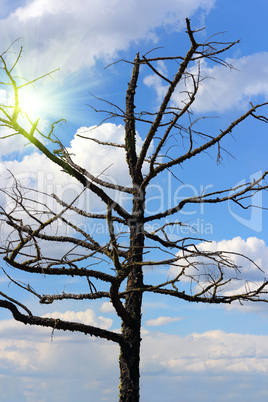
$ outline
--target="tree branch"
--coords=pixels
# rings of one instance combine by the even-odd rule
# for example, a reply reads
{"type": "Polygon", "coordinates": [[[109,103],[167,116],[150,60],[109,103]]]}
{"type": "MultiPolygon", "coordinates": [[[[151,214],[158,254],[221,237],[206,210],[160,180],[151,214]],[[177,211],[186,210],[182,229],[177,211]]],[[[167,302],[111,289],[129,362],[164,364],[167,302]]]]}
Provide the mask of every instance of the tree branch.
{"type": "Polygon", "coordinates": [[[55,329],[74,332],[80,332],[89,335],[109,340],[119,344],[122,344],[124,341],[122,335],[103,329],[88,325],[83,324],[77,322],[65,321],[58,319],[27,315],[20,313],[15,305],[9,301],[5,300],[0,300],[0,307],[8,309],[12,314],[15,320],[21,322],[25,324],[33,325],[45,327],[49,327],[55,330],[55,329]]]}

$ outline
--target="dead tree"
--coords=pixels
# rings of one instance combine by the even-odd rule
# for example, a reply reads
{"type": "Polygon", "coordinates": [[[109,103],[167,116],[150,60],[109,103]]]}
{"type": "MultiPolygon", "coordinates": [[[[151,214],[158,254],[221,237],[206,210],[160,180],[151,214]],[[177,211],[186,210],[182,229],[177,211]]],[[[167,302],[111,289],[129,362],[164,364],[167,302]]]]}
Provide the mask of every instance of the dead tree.
{"type": "MultiPolygon", "coordinates": [[[[0,307],[10,310],[15,320],[26,324],[43,326],[58,330],[77,331],[117,343],[120,349],[120,401],[139,401],[139,372],[141,333],[141,308],[144,293],[161,294],[189,302],[219,304],[250,301],[267,301],[267,280],[250,285],[246,280],[243,289],[238,292],[226,292],[227,285],[243,276],[243,267],[238,267],[232,260],[234,254],[223,251],[205,251],[200,249],[199,243],[206,241],[194,235],[170,237],[169,228],[187,224],[178,219],[179,213],[189,204],[221,204],[230,200],[244,208],[249,207],[248,201],[252,194],[267,189],[265,181],[267,170],[259,179],[234,188],[227,188],[204,194],[184,198],[178,203],[155,214],[146,214],[146,193],[151,183],[158,179],[161,173],[171,171],[175,176],[177,167],[216,147],[220,158],[222,139],[230,134],[235,135],[236,127],[246,119],[254,118],[257,123],[268,121],[263,111],[267,103],[253,105],[228,126],[222,129],[215,136],[196,130],[192,108],[202,80],[202,60],[231,67],[220,56],[234,46],[237,42],[224,43],[215,41],[214,37],[202,43],[197,40],[198,33],[191,28],[190,21],[186,19],[189,49],[185,56],[171,56],[151,57],[151,53],[141,57],[138,53],[132,64],[132,75],[126,91],[125,109],[106,101],[108,117],[116,117],[124,122],[125,134],[124,143],[104,142],[94,137],[94,132],[84,136],[85,141],[95,141],[102,147],[120,147],[124,150],[131,181],[130,185],[115,184],[75,163],[62,140],[57,138],[53,130],[57,122],[52,124],[49,133],[43,133],[38,126],[39,121],[27,120],[31,127],[27,130],[21,121],[20,96],[21,87],[30,83],[21,84],[13,74],[21,54],[11,66],[7,61],[6,52],[0,56],[2,84],[12,89],[14,96],[14,105],[0,105],[1,126],[10,129],[10,134],[1,137],[20,136],[60,167],[65,174],[74,177],[81,185],[81,194],[70,202],[60,198],[57,194],[48,195],[57,205],[57,211],[52,209],[49,203],[43,203],[27,189],[21,187],[15,176],[13,188],[2,189],[10,203],[1,207],[1,223],[11,229],[8,238],[2,241],[0,252],[6,264],[4,272],[13,283],[29,292],[43,304],[49,304],[67,300],[89,300],[103,299],[111,302],[122,324],[122,332],[118,333],[89,325],[34,315],[23,303],[1,291],[0,307]],[[88,284],[88,293],[39,294],[29,283],[21,283],[12,276],[13,269],[31,274],[50,275],[77,277],[88,284]],[[142,111],[135,108],[135,99],[141,67],[146,68],[166,85],[166,91],[157,111],[142,111]],[[68,218],[68,210],[88,222],[95,220],[104,224],[107,230],[100,243],[97,237],[68,218]],[[157,284],[146,283],[143,269],[160,267],[176,267],[176,274],[157,284]],[[80,209],[75,203],[83,193],[93,193],[106,207],[106,214],[80,209]],[[159,70],[158,63],[160,61],[177,65],[175,74],[169,77],[159,70]],[[53,245],[69,245],[69,250],[60,256],[48,253],[47,244],[53,245]],[[140,151],[136,146],[137,124],[146,132],[140,151]],[[175,133],[185,148],[180,147],[177,155],[170,154],[175,133]],[[128,195],[131,205],[130,209],[117,201],[116,193],[128,195]],[[174,103],[172,97],[175,91],[183,92],[184,102],[179,106],[174,103]],[[62,231],[57,231],[59,227],[68,229],[64,235],[62,231]],[[196,66],[196,74],[192,72],[191,66],[196,66]],[[150,230],[152,224],[155,230],[150,230]]],[[[103,160],[103,171],[107,167],[103,160]]]]}

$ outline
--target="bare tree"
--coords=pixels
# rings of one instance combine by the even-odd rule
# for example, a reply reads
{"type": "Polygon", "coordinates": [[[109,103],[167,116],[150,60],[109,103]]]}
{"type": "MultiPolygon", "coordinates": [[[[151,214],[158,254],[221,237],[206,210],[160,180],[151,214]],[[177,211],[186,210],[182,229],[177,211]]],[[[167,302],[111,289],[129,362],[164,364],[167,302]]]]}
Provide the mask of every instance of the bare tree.
{"type": "MultiPolygon", "coordinates": [[[[58,205],[56,211],[29,190],[22,187],[15,176],[13,188],[2,189],[9,202],[8,206],[1,208],[1,221],[12,229],[7,239],[1,245],[1,254],[6,264],[5,275],[14,283],[37,298],[41,304],[49,304],[64,300],[90,300],[103,299],[111,302],[122,324],[122,332],[118,333],[89,325],[34,315],[23,303],[0,291],[0,307],[10,310],[15,320],[28,324],[60,330],[76,331],[118,343],[120,350],[120,401],[139,401],[139,373],[141,330],[141,309],[144,292],[170,296],[190,302],[215,304],[250,301],[267,301],[267,280],[252,284],[244,280],[243,271],[232,259],[236,252],[216,251],[205,251],[198,244],[207,241],[189,231],[185,236],[173,236],[170,229],[176,226],[188,226],[186,222],[178,220],[178,214],[189,204],[218,204],[231,201],[244,208],[250,207],[250,197],[257,192],[267,189],[265,181],[267,171],[254,181],[232,188],[220,189],[209,193],[188,197],[158,213],[146,214],[146,192],[153,181],[158,179],[161,173],[169,171],[176,176],[176,168],[217,146],[219,160],[222,152],[221,140],[232,133],[240,123],[249,118],[254,118],[257,123],[268,121],[261,111],[268,103],[251,105],[248,110],[214,136],[196,129],[196,118],[191,109],[202,81],[202,61],[206,60],[233,68],[220,58],[222,54],[234,46],[237,42],[222,43],[213,37],[202,43],[198,43],[197,34],[186,19],[189,49],[185,56],[153,57],[149,53],[141,57],[138,53],[132,64],[132,75],[126,91],[125,110],[109,102],[105,103],[109,110],[96,110],[106,112],[107,119],[115,117],[124,121],[125,134],[124,143],[105,142],[94,137],[94,131],[83,135],[85,141],[96,141],[100,147],[121,147],[125,154],[132,185],[116,184],[79,166],[64,144],[55,134],[54,129],[58,121],[52,124],[48,133],[44,133],[38,128],[39,120],[33,122],[28,117],[28,129],[23,123],[20,105],[20,91],[22,87],[34,82],[20,84],[20,79],[14,76],[14,70],[20,58],[21,52],[13,64],[7,62],[7,51],[0,56],[1,64],[2,85],[11,87],[14,94],[14,105],[0,105],[1,126],[10,129],[10,133],[2,137],[21,136],[62,169],[65,175],[73,176],[81,185],[81,193],[70,202],[60,198],[57,194],[46,195],[58,205]],[[20,282],[12,277],[10,267],[17,270],[37,274],[77,277],[88,284],[88,293],[39,294],[30,284],[20,282]],[[135,109],[135,99],[141,66],[147,69],[166,85],[166,90],[157,111],[143,111],[135,109]],[[144,274],[146,267],[173,267],[176,274],[157,284],[145,283],[144,274]],[[80,209],[75,202],[87,192],[93,193],[105,206],[106,214],[80,209]],[[67,216],[70,211],[77,215],[77,220],[102,222],[107,231],[101,241],[67,216]],[[159,61],[177,65],[175,74],[169,78],[159,67],[159,61]],[[64,244],[69,249],[59,256],[49,252],[48,244],[52,246],[64,244]],[[136,143],[138,124],[147,132],[139,151],[136,143]],[[238,291],[230,291],[230,284],[237,279],[243,279],[243,287],[238,291]],[[175,140],[184,144],[175,157],[171,150],[175,140]],[[120,203],[116,194],[125,194],[130,199],[127,207],[120,203]],[[183,102],[177,107],[173,98],[174,91],[181,94],[183,102]]],[[[107,167],[103,161],[103,172],[107,167]]]]}

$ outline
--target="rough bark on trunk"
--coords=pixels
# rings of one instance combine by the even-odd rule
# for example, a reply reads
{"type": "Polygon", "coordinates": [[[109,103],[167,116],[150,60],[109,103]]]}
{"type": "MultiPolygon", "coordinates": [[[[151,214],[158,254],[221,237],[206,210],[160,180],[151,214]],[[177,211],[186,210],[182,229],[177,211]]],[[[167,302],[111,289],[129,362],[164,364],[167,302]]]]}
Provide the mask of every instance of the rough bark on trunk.
{"type": "Polygon", "coordinates": [[[134,265],[127,279],[127,290],[136,289],[136,291],[128,293],[125,302],[125,307],[131,318],[131,326],[126,323],[122,322],[122,333],[125,342],[121,346],[119,361],[120,373],[120,393],[119,402],[139,402],[139,382],[140,348],[141,338],[140,334],[141,326],[141,316],[142,292],[137,291],[143,284],[143,275],[141,265],[134,264],[142,262],[143,257],[144,239],[143,231],[144,203],[144,194],[138,191],[133,201],[133,215],[135,222],[130,229],[129,263],[134,265]]]}
{"type": "Polygon", "coordinates": [[[119,361],[120,373],[120,393],[119,402],[139,402],[139,393],[140,389],[139,384],[139,379],[140,375],[139,371],[140,355],[140,344],[141,340],[140,335],[140,313],[137,311],[140,311],[140,301],[136,299],[136,295],[132,294],[130,298],[130,302],[132,305],[132,310],[136,310],[137,317],[136,324],[132,329],[124,324],[122,326],[122,333],[124,337],[125,341],[121,346],[119,361]]]}

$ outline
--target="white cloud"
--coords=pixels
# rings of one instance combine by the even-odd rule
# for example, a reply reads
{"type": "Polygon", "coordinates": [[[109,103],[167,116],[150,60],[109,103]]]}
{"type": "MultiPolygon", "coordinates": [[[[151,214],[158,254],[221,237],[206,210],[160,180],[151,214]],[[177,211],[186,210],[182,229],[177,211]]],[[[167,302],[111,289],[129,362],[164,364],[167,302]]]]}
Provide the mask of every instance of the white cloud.
{"type": "MultiPolygon", "coordinates": [[[[0,366],[2,374],[0,378],[1,387],[1,397],[4,402],[20,400],[64,400],[68,402],[76,399],[83,400],[104,400],[105,395],[109,400],[116,400],[118,392],[118,362],[119,348],[110,342],[102,341],[80,334],[72,334],[55,330],[52,343],[51,339],[51,329],[25,326],[12,320],[2,320],[0,328],[0,366]],[[17,395],[11,379],[15,379],[17,395]]],[[[237,389],[237,384],[243,385],[246,390],[240,389],[240,398],[245,397],[249,391],[264,392],[266,374],[268,369],[267,336],[232,333],[215,330],[202,333],[193,333],[185,337],[160,333],[143,333],[141,356],[141,393],[143,400],[149,392],[155,401],[161,402],[161,392],[165,392],[167,401],[174,401],[179,392],[190,400],[195,400],[193,387],[189,388],[188,384],[194,381],[202,398],[206,395],[206,388],[211,384],[210,390],[222,388],[222,402],[231,389],[237,389]],[[204,386],[198,386],[200,378],[204,386]],[[256,382],[256,376],[263,381],[256,382]],[[235,385],[229,379],[235,379],[235,385]]],[[[213,401],[211,397],[205,400],[213,401]]]]}
{"type": "Polygon", "coordinates": [[[268,100],[268,52],[262,52],[243,57],[239,59],[226,59],[226,61],[234,66],[235,70],[230,70],[220,65],[216,65],[212,68],[207,65],[202,66],[202,75],[213,78],[204,81],[200,86],[200,90],[193,108],[198,112],[217,111],[222,112],[234,108],[243,109],[249,107],[249,102],[255,100],[257,96],[261,96],[264,100],[268,100]]]}
{"type": "Polygon", "coordinates": [[[25,40],[25,45],[27,49],[28,67],[31,67],[30,71],[39,70],[41,65],[44,72],[56,67],[62,67],[67,71],[74,71],[84,66],[89,66],[94,64],[96,58],[103,57],[114,57],[118,51],[127,49],[131,43],[146,39],[148,41],[157,41],[156,29],[162,26],[170,26],[177,31],[185,27],[185,17],[191,17],[198,9],[200,17],[210,11],[216,0],[195,0],[190,2],[186,0],[155,0],[153,13],[150,0],[127,1],[118,0],[108,1],[91,0],[91,1],[78,0],[74,2],[60,0],[56,2],[52,0],[34,0],[19,8],[5,19],[1,21],[2,51],[4,46],[9,46],[11,42],[19,37],[23,36],[25,40]]]}
{"type": "MultiPolygon", "coordinates": [[[[78,137],[79,134],[84,136],[99,139],[97,140],[123,144],[125,133],[123,126],[110,123],[106,123],[96,127],[83,127],[79,129],[70,144],[68,150],[74,161],[80,166],[103,180],[116,184],[129,186],[131,183],[124,148],[103,146],[93,141],[78,137]]],[[[60,167],[41,154],[34,152],[29,155],[24,156],[22,160],[12,160],[0,162],[0,173],[2,188],[12,187],[13,179],[10,172],[25,186],[39,191],[41,193],[33,195],[40,201],[54,208],[55,204],[50,197],[45,197],[41,192],[49,194],[53,193],[66,202],[70,202],[82,192],[83,188],[79,182],[65,173],[61,171],[60,167]]],[[[106,206],[93,194],[86,190],[78,199],[75,205],[79,208],[83,209],[89,212],[97,209],[106,215],[106,206]]],[[[115,201],[125,205],[131,197],[122,193],[115,193],[108,189],[107,192],[111,195],[115,197],[115,201]]],[[[142,145],[142,140],[137,132],[136,144],[138,153],[142,145]]],[[[5,139],[7,145],[15,143],[17,138],[5,139]]],[[[73,211],[69,211],[67,216],[74,215],[73,211]]]]}
{"type": "Polygon", "coordinates": [[[89,394],[93,400],[106,400],[105,395],[112,390],[114,395],[117,395],[118,368],[117,357],[119,348],[110,342],[105,342],[80,334],[73,334],[55,331],[53,337],[53,343],[51,339],[51,329],[25,326],[12,320],[1,321],[0,358],[0,368],[1,398],[4,402],[20,400],[34,401],[63,400],[67,401],[80,400],[87,400],[89,394]],[[17,378],[15,391],[11,378],[17,378]]]}
{"type": "MultiPolygon", "coordinates": [[[[263,240],[255,237],[250,237],[245,240],[238,236],[230,240],[204,242],[197,245],[199,252],[224,252],[224,258],[235,264],[239,268],[236,271],[232,266],[223,268],[224,280],[232,279],[231,281],[218,290],[218,294],[225,295],[242,294],[247,291],[257,289],[268,276],[268,247],[263,240]]],[[[187,289],[189,282],[194,287],[193,292],[197,293],[208,285],[212,276],[214,279],[219,278],[219,273],[217,265],[213,266],[210,259],[205,257],[197,257],[193,256],[187,260],[181,260],[178,267],[172,266],[169,271],[170,275],[174,277],[180,273],[183,266],[187,266],[189,262],[199,264],[194,266],[190,265],[185,272],[186,275],[191,275],[192,279],[183,275],[180,279],[181,289],[184,283],[187,289]],[[195,282],[193,278],[197,278],[195,282]]],[[[238,308],[245,311],[245,309],[260,313],[264,312],[265,308],[262,303],[251,306],[250,302],[242,306],[239,302],[235,302],[230,306],[226,307],[227,309],[238,308]]]]}
{"type": "MultiPolygon", "coordinates": [[[[9,155],[16,152],[17,153],[22,153],[25,149],[24,147],[26,142],[24,138],[21,136],[15,135],[17,136],[11,137],[7,140],[7,138],[0,139],[1,151],[0,157],[0,161],[1,161],[3,155],[9,155]]],[[[0,137],[2,137],[9,136],[11,133],[10,129],[3,126],[0,130],[0,137]]]]}
{"type": "MultiPolygon", "coordinates": [[[[103,146],[93,141],[81,138],[78,135],[91,138],[106,142],[113,142],[119,144],[124,144],[125,131],[123,126],[110,123],[106,123],[96,127],[81,127],[77,132],[68,149],[70,153],[74,154],[74,161],[91,172],[92,174],[99,175],[104,180],[108,180],[115,184],[130,185],[131,181],[129,175],[125,155],[124,148],[103,146]]],[[[137,139],[137,148],[139,149],[142,142],[138,134],[137,139]]]]}
{"type": "Polygon", "coordinates": [[[220,251],[233,252],[241,255],[229,255],[236,265],[241,266],[241,278],[255,281],[259,280],[268,273],[268,248],[263,240],[255,237],[250,237],[245,240],[238,236],[230,240],[224,240],[217,242],[213,241],[209,243],[200,243],[200,250],[209,251],[220,251]],[[262,272],[247,259],[242,257],[245,256],[256,263],[264,272],[262,272]]]}
{"type": "MultiPolygon", "coordinates": [[[[24,186],[35,191],[27,191],[27,195],[33,202],[25,201],[25,205],[44,219],[44,205],[55,212],[60,212],[63,208],[50,195],[54,193],[65,202],[69,203],[79,197],[73,205],[87,212],[97,211],[106,215],[106,206],[98,197],[88,190],[84,191],[82,186],[78,181],[61,171],[60,167],[55,164],[43,155],[35,152],[25,156],[20,160],[10,160],[0,162],[0,169],[1,189],[10,189],[14,184],[14,180],[10,173],[24,186]]],[[[102,179],[115,184],[126,185],[131,185],[124,149],[116,147],[107,147],[90,140],[81,138],[75,135],[68,149],[74,160],[81,166],[102,179]]],[[[78,130],[77,134],[92,137],[102,141],[115,142],[123,145],[125,133],[123,126],[107,123],[96,127],[83,127],[78,130]]],[[[77,214],[73,211],[67,211],[64,216],[90,234],[103,235],[109,235],[105,222],[95,222],[77,214]]],[[[73,231],[59,220],[46,229],[46,233],[71,235],[73,231]]],[[[64,254],[70,249],[70,245],[65,243],[51,249],[49,242],[43,242],[43,252],[47,255],[54,256],[60,252],[64,254]]],[[[118,202],[125,207],[129,206],[130,196],[123,193],[115,192],[108,189],[108,193],[118,202]]],[[[0,203],[8,210],[14,209],[14,202],[0,192],[0,203]]],[[[25,216],[25,212],[16,207],[16,218],[25,218],[28,224],[37,224],[25,216]]],[[[8,238],[8,234],[12,232],[12,228],[2,225],[1,230],[2,241],[8,238]]],[[[142,141],[137,133],[137,149],[141,149],[142,141]]],[[[3,141],[14,143],[15,139],[11,138],[3,141]]],[[[105,241],[104,236],[101,241],[105,241]]]]}
{"type": "Polygon", "coordinates": [[[225,375],[231,372],[263,372],[267,371],[268,367],[266,342],[268,336],[245,335],[232,333],[228,334],[222,331],[216,330],[203,333],[194,333],[186,337],[180,337],[176,335],[158,334],[150,334],[144,337],[143,349],[143,356],[142,369],[148,371],[159,371],[164,368],[171,374],[179,374],[185,371],[189,373],[210,371],[217,375],[225,375]],[[152,366],[152,360],[155,362],[152,366]],[[180,345],[179,349],[176,345],[180,345]]]}
{"type": "Polygon", "coordinates": [[[115,313],[115,310],[111,302],[105,302],[100,306],[99,310],[104,313],[115,313]]]}
{"type": "MultiPolygon", "coordinates": [[[[45,221],[52,217],[52,213],[60,213],[64,208],[50,195],[54,194],[60,199],[67,203],[75,202],[71,205],[89,213],[97,212],[106,215],[108,207],[93,193],[89,189],[84,190],[83,186],[74,178],[62,171],[60,167],[39,153],[34,152],[18,160],[0,161],[0,179],[1,183],[0,198],[0,204],[7,211],[12,211],[17,219],[23,219],[23,223],[36,229],[37,222],[26,214],[22,207],[18,206],[4,191],[5,190],[13,196],[18,193],[14,188],[14,177],[22,186],[21,192],[25,196],[23,205],[27,210],[32,212],[35,217],[45,221]]],[[[97,177],[114,184],[131,185],[125,153],[123,148],[104,146],[90,140],[81,138],[75,134],[68,150],[74,161],[97,177]]],[[[93,237],[102,244],[110,240],[106,219],[100,220],[94,220],[78,214],[72,210],[66,210],[63,215],[67,220],[93,237]]],[[[120,144],[124,143],[125,130],[123,126],[110,123],[106,123],[96,127],[81,127],[76,134],[92,137],[102,141],[114,142],[120,144]]],[[[47,257],[59,259],[68,254],[73,248],[73,244],[66,242],[57,243],[51,241],[39,240],[44,262],[47,257]]],[[[43,230],[44,234],[62,236],[84,236],[58,219],[43,230]]],[[[1,221],[0,229],[1,247],[6,248],[11,241],[18,242],[19,237],[12,227],[1,221]]],[[[113,199],[127,209],[131,208],[131,194],[105,189],[113,199]]],[[[138,152],[143,144],[141,138],[137,132],[136,144],[138,152]]],[[[86,256],[89,250],[77,247],[76,252],[86,256]]],[[[3,141],[14,143],[15,139],[11,138],[3,141]]],[[[118,230],[123,231],[121,225],[118,230]]],[[[36,254],[33,247],[32,252],[36,254]]]]}
{"type": "Polygon", "coordinates": [[[48,313],[43,317],[51,317],[56,319],[58,318],[67,321],[71,321],[85,323],[83,324],[95,326],[109,330],[113,323],[112,319],[103,317],[101,316],[97,317],[95,313],[92,309],[88,309],[85,311],[81,311],[77,312],[71,311],[65,311],[64,313],[58,312],[53,312],[52,314],[48,313]]]}
{"type": "MultiPolygon", "coordinates": [[[[230,240],[223,240],[218,242],[214,241],[201,243],[197,246],[199,250],[205,252],[210,251],[215,252],[219,251],[226,252],[226,257],[230,252],[229,257],[236,265],[240,267],[241,278],[251,280],[253,281],[262,278],[268,271],[267,256],[268,258],[268,248],[263,240],[255,237],[250,237],[245,240],[238,236],[230,240]],[[254,261],[259,267],[256,267],[250,260],[254,261]],[[261,268],[262,273],[258,268],[261,268]]],[[[170,273],[174,275],[179,272],[177,267],[170,267],[170,273]]],[[[190,272],[194,272],[195,268],[190,272]]],[[[210,260],[204,260],[208,262],[210,260]]]]}
{"type": "MultiPolygon", "coordinates": [[[[205,62],[201,66],[201,76],[206,79],[201,82],[199,88],[194,104],[192,106],[192,110],[199,113],[231,111],[234,108],[241,110],[249,107],[249,101],[254,102],[259,95],[265,102],[268,98],[268,52],[261,52],[236,59],[225,59],[229,64],[233,65],[235,69],[231,70],[221,65],[217,64],[212,67],[205,62]]],[[[163,83],[160,78],[149,74],[144,80],[145,85],[152,88],[156,91],[159,103],[163,97],[167,88],[163,83]]],[[[172,99],[174,104],[181,107],[183,102],[187,100],[185,90],[192,90],[191,79],[186,80],[186,86],[183,84],[175,91],[172,99]]],[[[195,75],[199,72],[196,66],[194,67],[189,68],[189,72],[195,75]]]]}
{"type": "MultiPolygon", "coordinates": [[[[14,176],[21,184],[29,189],[37,190],[26,194],[38,203],[27,203],[34,209],[36,213],[44,211],[43,203],[56,213],[63,209],[50,195],[55,194],[61,199],[69,203],[79,196],[74,205],[79,208],[88,212],[92,212],[97,211],[106,215],[106,206],[98,197],[88,190],[82,192],[83,188],[81,184],[75,179],[62,171],[59,167],[43,155],[33,151],[32,154],[24,156],[22,160],[12,160],[0,162],[0,169],[1,187],[9,189],[13,186],[14,180],[10,173],[11,171],[14,176]]],[[[102,146],[93,141],[80,138],[76,134],[68,149],[74,160],[82,167],[86,169],[92,174],[114,184],[127,185],[131,184],[124,150],[123,148],[102,146]]],[[[102,141],[115,142],[123,145],[125,132],[123,126],[107,123],[97,127],[80,128],[76,133],[95,138],[102,141]]],[[[101,234],[107,234],[106,225],[90,221],[72,211],[67,211],[64,215],[77,224],[88,225],[83,227],[92,234],[92,231],[99,230],[101,234]]],[[[130,198],[127,194],[112,191],[108,189],[107,192],[118,202],[127,208],[130,198]]],[[[0,200],[2,205],[11,210],[14,205],[3,193],[0,193],[0,200]]],[[[137,149],[141,149],[142,141],[137,133],[137,149]]],[[[65,225],[60,226],[58,221],[57,226],[57,230],[66,230],[65,225]]],[[[16,215],[25,216],[25,212],[20,212],[17,207],[16,215]]],[[[8,232],[3,232],[2,239],[6,239],[10,228],[9,227],[8,232]]],[[[13,143],[14,139],[8,140],[4,141],[13,143]]],[[[7,229],[2,226],[2,231],[7,229]]],[[[71,232],[71,228],[67,229],[71,232]]]]}
{"type": "Polygon", "coordinates": [[[161,316],[155,319],[151,319],[146,321],[145,324],[147,326],[159,326],[168,324],[174,322],[182,320],[182,318],[180,317],[175,317],[161,316]]]}

